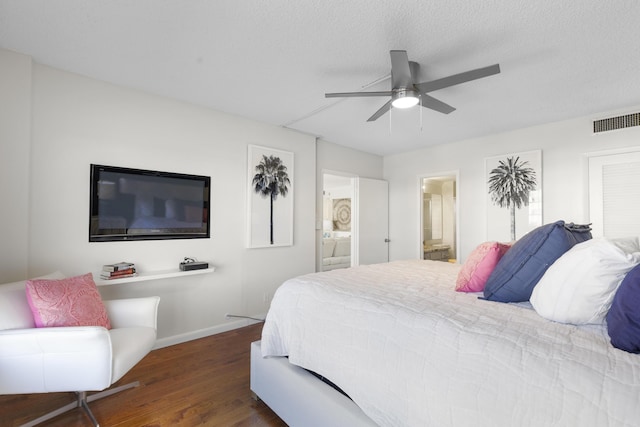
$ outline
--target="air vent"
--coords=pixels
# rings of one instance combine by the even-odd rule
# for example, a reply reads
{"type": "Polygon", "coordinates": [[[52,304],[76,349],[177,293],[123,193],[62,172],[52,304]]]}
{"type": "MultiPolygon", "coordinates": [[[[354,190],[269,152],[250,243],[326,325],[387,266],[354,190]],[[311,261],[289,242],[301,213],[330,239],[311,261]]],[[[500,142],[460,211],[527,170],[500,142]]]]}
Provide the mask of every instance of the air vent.
{"type": "Polygon", "coordinates": [[[634,113],[625,115],[593,121],[593,132],[597,133],[620,129],[636,126],[640,126],[640,113],[634,113]]]}

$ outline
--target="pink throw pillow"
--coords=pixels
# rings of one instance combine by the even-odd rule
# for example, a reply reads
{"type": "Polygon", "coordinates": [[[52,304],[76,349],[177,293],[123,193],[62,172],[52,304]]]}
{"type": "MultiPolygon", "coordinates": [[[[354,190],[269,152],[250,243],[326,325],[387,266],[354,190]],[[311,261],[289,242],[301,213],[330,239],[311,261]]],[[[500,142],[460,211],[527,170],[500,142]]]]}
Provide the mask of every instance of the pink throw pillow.
{"type": "Polygon", "coordinates": [[[482,292],[490,275],[501,258],[512,245],[496,242],[485,242],[476,247],[469,256],[459,273],[457,278],[455,290],[461,292],[482,292]]]}
{"type": "Polygon", "coordinates": [[[79,276],[57,280],[35,279],[26,281],[26,289],[27,299],[33,315],[36,327],[77,326],[100,326],[110,329],[111,325],[104,305],[91,273],[79,276]]]}

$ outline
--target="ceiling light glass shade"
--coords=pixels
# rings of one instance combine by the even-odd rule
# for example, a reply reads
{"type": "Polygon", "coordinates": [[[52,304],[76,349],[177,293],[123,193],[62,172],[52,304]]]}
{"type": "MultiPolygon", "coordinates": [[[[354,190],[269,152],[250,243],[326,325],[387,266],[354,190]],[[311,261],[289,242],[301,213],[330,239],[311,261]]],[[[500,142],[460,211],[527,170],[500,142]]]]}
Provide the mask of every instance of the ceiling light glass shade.
{"type": "Polygon", "coordinates": [[[404,97],[396,99],[392,102],[393,107],[403,109],[410,108],[418,104],[419,100],[417,97],[409,96],[405,97],[404,97]]]}
{"type": "Polygon", "coordinates": [[[393,95],[392,107],[402,109],[410,108],[418,104],[419,100],[416,91],[408,89],[401,89],[393,95]]]}

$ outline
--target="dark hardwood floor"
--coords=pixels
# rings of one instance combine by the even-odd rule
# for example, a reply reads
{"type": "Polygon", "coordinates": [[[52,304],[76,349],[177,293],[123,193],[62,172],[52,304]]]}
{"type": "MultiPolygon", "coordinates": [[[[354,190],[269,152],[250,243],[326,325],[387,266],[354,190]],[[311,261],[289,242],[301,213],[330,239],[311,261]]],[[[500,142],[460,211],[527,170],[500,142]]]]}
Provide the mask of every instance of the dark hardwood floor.
{"type": "MultiPolygon", "coordinates": [[[[263,402],[252,399],[249,387],[250,373],[250,342],[260,339],[262,323],[228,332],[153,351],[119,381],[115,385],[120,385],[139,380],[141,386],[89,403],[90,407],[102,427],[131,426],[287,426],[263,402]]],[[[0,396],[0,426],[16,426],[34,419],[75,399],[75,393],[51,393],[44,394],[0,396]]],[[[92,423],[82,410],[75,409],[40,425],[55,427],[89,427],[92,423]]]]}

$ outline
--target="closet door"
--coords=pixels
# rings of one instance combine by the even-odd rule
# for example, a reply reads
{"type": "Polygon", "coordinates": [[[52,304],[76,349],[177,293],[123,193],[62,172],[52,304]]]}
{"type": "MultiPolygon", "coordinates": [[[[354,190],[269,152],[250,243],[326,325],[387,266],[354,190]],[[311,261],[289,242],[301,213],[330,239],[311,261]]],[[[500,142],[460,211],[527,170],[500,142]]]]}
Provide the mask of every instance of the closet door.
{"type": "Polygon", "coordinates": [[[361,265],[388,262],[389,258],[388,220],[389,216],[388,209],[388,181],[362,178],[355,178],[355,215],[357,219],[353,239],[354,246],[352,265],[361,265]]]}
{"type": "Polygon", "coordinates": [[[594,237],[607,237],[611,238],[635,236],[640,236],[640,151],[622,153],[595,155],[589,157],[589,215],[594,237]]]}

